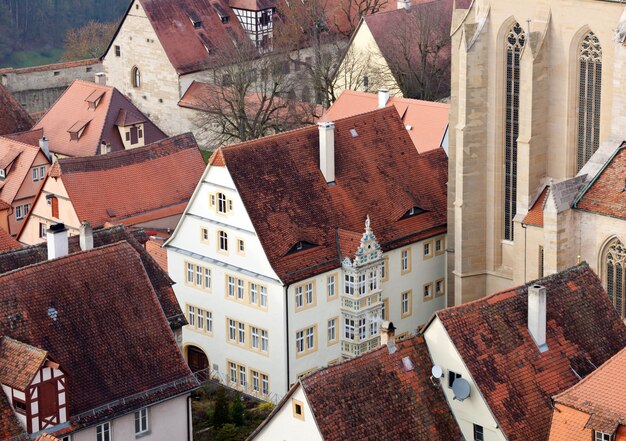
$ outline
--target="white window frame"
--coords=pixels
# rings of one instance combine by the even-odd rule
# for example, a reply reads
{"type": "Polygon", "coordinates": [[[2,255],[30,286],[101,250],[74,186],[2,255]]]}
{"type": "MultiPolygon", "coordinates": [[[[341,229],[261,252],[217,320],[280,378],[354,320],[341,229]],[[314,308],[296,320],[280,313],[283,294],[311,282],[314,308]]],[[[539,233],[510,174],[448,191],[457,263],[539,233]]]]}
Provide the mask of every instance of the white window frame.
{"type": "Polygon", "coordinates": [[[227,212],[227,199],[225,194],[218,191],[217,196],[217,209],[218,213],[226,214],[227,212]]]}
{"type": "Polygon", "coordinates": [[[265,286],[261,285],[260,286],[260,306],[263,307],[267,307],[267,289],[265,286]]]}
{"type": "Polygon", "coordinates": [[[110,422],[106,422],[101,424],[96,427],[96,440],[99,441],[112,441],[112,437],[111,428],[110,422]]]}
{"type": "Polygon", "coordinates": [[[269,340],[268,331],[266,330],[261,329],[261,351],[264,352],[268,352],[269,348],[269,340]]]}
{"type": "Polygon", "coordinates": [[[219,250],[221,251],[228,252],[228,235],[225,231],[221,230],[218,233],[218,242],[219,250]]]}
{"type": "Polygon", "coordinates": [[[143,408],[135,412],[135,435],[141,435],[145,434],[149,432],[149,423],[148,408],[143,408]]]}
{"type": "Polygon", "coordinates": [[[327,277],[327,295],[329,298],[337,296],[336,295],[336,277],[334,274],[327,277]]]}

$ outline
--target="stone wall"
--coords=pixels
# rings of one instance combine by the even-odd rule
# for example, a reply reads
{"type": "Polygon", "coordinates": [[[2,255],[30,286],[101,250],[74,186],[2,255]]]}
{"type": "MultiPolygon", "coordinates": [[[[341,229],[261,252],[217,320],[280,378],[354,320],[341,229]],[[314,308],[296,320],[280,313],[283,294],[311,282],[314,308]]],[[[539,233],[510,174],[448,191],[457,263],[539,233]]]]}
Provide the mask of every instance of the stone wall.
{"type": "Polygon", "coordinates": [[[16,69],[10,68],[0,69],[0,81],[24,107],[31,114],[45,111],[52,106],[69,85],[75,80],[95,81],[95,74],[102,71],[103,67],[98,59],[89,59],[72,62],[59,63],[28,68],[16,69]]]}

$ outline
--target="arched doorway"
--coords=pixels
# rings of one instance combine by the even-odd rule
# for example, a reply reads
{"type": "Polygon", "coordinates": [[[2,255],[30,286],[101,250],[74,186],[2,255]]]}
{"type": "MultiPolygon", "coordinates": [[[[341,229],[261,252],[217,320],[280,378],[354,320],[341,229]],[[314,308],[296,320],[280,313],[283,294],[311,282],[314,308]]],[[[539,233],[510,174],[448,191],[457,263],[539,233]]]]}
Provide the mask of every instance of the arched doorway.
{"type": "Polygon", "coordinates": [[[187,362],[190,369],[196,376],[200,381],[206,381],[209,377],[209,363],[208,359],[206,355],[201,349],[194,346],[187,346],[187,362]]]}

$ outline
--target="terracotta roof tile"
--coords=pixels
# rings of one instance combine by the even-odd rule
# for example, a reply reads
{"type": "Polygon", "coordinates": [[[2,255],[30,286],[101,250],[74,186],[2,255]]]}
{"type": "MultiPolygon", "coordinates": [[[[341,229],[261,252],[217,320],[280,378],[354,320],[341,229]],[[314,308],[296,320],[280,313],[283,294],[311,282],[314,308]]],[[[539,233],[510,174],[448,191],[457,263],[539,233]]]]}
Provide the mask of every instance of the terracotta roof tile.
{"type": "Polygon", "coordinates": [[[133,224],[153,219],[157,216],[167,217],[183,211],[181,205],[188,201],[205,167],[205,163],[192,134],[185,134],[163,140],[148,146],[95,157],[59,159],[57,168],[51,172],[51,176],[55,177],[59,173],[79,219],[86,220],[94,227],[102,226],[107,222],[133,224]],[[137,222],[124,222],[125,219],[134,217],[137,222]]]}
{"type": "Polygon", "coordinates": [[[39,146],[27,144],[4,137],[0,137],[0,158],[6,159],[6,161],[0,161],[6,163],[1,167],[5,167],[11,163],[11,167],[6,171],[6,177],[0,190],[0,199],[10,204],[12,204],[17,194],[25,179],[30,177],[30,170],[40,150],[39,146]]]}
{"type": "Polygon", "coordinates": [[[68,375],[68,401],[71,416],[77,425],[92,424],[103,419],[108,419],[191,390],[197,385],[179,350],[151,284],[139,254],[129,243],[123,241],[110,245],[29,266],[0,275],[0,334],[47,351],[68,375]]]}
{"type": "Polygon", "coordinates": [[[151,239],[146,242],[146,250],[158,264],[163,271],[166,272],[168,271],[167,260],[167,253],[166,249],[162,247],[163,241],[151,239]]]}
{"type": "Polygon", "coordinates": [[[35,129],[28,131],[22,132],[3,135],[3,137],[19,142],[31,145],[37,147],[39,146],[39,141],[43,136],[43,129],[35,129]]]}
{"type": "Polygon", "coordinates": [[[0,384],[6,385],[18,390],[23,391],[28,387],[46,359],[48,355],[46,351],[15,340],[3,335],[0,339],[0,384]]]}
{"type": "Polygon", "coordinates": [[[8,68],[0,69],[0,73],[10,73],[23,74],[27,73],[38,72],[71,68],[76,67],[100,64],[99,59],[95,58],[91,58],[93,59],[88,59],[66,62],[57,63],[17,69],[13,68],[8,68]]]}
{"type": "MultiPolygon", "coordinates": [[[[420,153],[440,148],[443,139],[448,125],[448,118],[449,104],[439,103],[396,97],[390,97],[387,103],[387,107],[394,106],[402,119],[403,125],[412,127],[408,131],[415,146],[420,153]]],[[[320,119],[320,121],[333,121],[373,110],[378,107],[378,98],[376,94],[352,91],[344,91],[335,102],[320,119]]]]}
{"type": "Polygon", "coordinates": [[[523,223],[529,225],[543,227],[544,223],[543,214],[544,206],[547,195],[549,191],[549,187],[546,186],[541,193],[525,217],[523,223]]]}
{"type": "Polygon", "coordinates": [[[549,441],[586,441],[593,440],[593,434],[591,429],[586,429],[585,427],[589,419],[589,415],[572,408],[556,403],[551,423],[549,441]]]}
{"type": "MultiPolygon", "coordinates": [[[[172,328],[179,328],[187,324],[172,288],[173,282],[168,275],[150,255],[144,247],[149,237],[142,231],[130,232],[125,226],[115,226],[110,228],[93,229],[94,248],[97,248],[124,241],[130,244],[139,255],[155,290],[162,308],[172,328]]],[[[10,251],[0,253],[0,274],[16,270],[23,267],[47,261],[47,243],[42,243],[10,251]]],[[[79,235],[69,237],[69,250],[71,254],[79,251],[79,235]]]]}
{"type": "Polygon", "coordinates": [[[585,190],[582,196],[575,205],[576,208],[618,218],[626,218],[626,193],[623,191],[626,187],[626,141],[617,150],[613,157],[608,161],[604,168],[592,182],[590,187],[585,190]]]}
{"type": "Polygon", "coordinates": [[[527,285],[491,295],[479,300],[436,312],[507,439],[511,441],[524,440],[544,440],[548,438],[552,413],[551,397],[564,391],[578,382],[574,369],[582,376],[604,363],[626,345],[626,329],[604,290],[600,281],[586,263],[534,282],[545,286],[547,293],[547,352],[539,351],[527,328],[527,285]]]}
{"type": "MultiPolygon", "coordinates": [[[[587,377],[566,391],[554,397],[555,401],[583,412],[597,419],[600,418],[614,428],[619,424],[626,424],[626,380],[623,375],[626,370],[626,348],[624,348],[587,377]]],[[[605,431],[590,421],[591,427],[596,430],[605,431]]],[[[605,430],[611,434],[612,431],[605,430]]]]}
{"type": "Polygon", "coordinates": [[[208,42],[213,48],[226,49],[232,46],[234,37],[237,41],[246,41],[247,37],[239,21],[229,6],[227,0],[178,0],[174,2],[170,0],[139,0],[170,62],[179,74],[183,74],[214,67],[217,60],[216,54],[209,54],[203,43],[208,42]],[[223,23],[214,6],[219,8],[228,15],[228,23],[223,23]],[[201,22],[200,28],[194,28],[191,17],[201,22]]]}
{"type": "Polygon", "coordinates": [[[366,215],[370,216],[373,229],[384,251],[446,232],[446,199],[447,159],[444,150],[418,154],[395,109],[387,108],[337,121],[335,125],[335,151],[336,177],[334,187],[327,184],[319,168],[319,141],[318,128],[313,126],[221,149],[214,155],[217,162],[221,155],[233,179],[272,266],[283,282],[290,283],[340,266],[336,235],[336,228],[354,232],[362,232],[366,215]],[[302,239],[320,245],[304,253],[286,253],[302,239]],[[428,212],[407,219],[399,220],[410,209],[417,206],[428,212]],[[356,130],[357,136],[352,136],[351,129],[356,130]]]}
{"type": "Polygon", "coordinates": [[[33,126],[34,122],[27,112],[5,87],[0,84],[0,114],[3,116],[0,119],[0,135],[2,135],[29,130],[33,126]]]}
{"type": "Polygon", "coordinates": [[[0,440],[5,441],[16,439],[23,440],[29,439],[24,428],[19,421],[3,390],[0,387],[0,440]]]}
{"type": "Polygon", "coordinates": [[[43,433],[36,438],[35,441],[58,441],[60,440],[56,437],[52,435],[47,433],[43,433]]]}
{"type": "Polygon", "coordinates": [[[124,146],[116,124],[121,109],[130,112],[138,118],[145,120],[143,133],[145,144],[152,143],[167,137],[160,129],[146,117],[121,93],[117,89],[92,83],[76,80],[37,123],[33,129],[43,128],[45,136],[49,139],[50,151],[65,156],[91,156],[100,154],[100,145],[104,141],[110,144],[112,152],[124,150],[124,146]],[[83,133],[78,140],[70,140],[70,129],[85,126],[83,133]],[[97,95],[102,94],[95,109],[91,108],[86,100],[93,95],[95,91],[97,95]]]}
{"type": "Polygon", "coordinates": [[[430,375],[432,364],[422,336],[396,343],[397,351],[391,355],[385,346],[343,363],[320,370],[302,379],[301,383],[320,431],[325,441],[359,440],[408,439],[420,441],[451,440],[462,440],[463,438],[451,412],[441,389],[431,384],[430,375]],[[407,371],[402,363],[405,358],[409,359],[414,368],[407,371]]]}
{"type": "Polygon", "coordinates": [[[8,233],[2,229],[0,229],[0,252],[5,251],[21,248],[23,246],[19,242],[8,233]]]}

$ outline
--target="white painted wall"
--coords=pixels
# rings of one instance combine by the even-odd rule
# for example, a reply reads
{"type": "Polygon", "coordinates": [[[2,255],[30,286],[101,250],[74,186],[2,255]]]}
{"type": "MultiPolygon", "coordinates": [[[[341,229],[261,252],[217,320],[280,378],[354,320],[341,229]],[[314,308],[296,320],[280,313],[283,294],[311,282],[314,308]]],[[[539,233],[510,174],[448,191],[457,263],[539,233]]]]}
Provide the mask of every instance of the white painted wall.
{"type": "Polygon", "coordinates": [[[484,427],[484,441],[505,441],[506,439],[497,424],[461,357],[452,342],[445,328],[439,319],[435,317],[423,334],[433,363],[443,368],[444,376],[440,381],[441,387],[446,397],[447,402],[455,417],[465,439],[470,440],[474,439],[473,434],[473,425],[476,424],[484,427]],[[452,390],[448,386],[448,380],[449,370],[459,374],[471,385],[470,397],[463,401],[454,400],[452,390]]]}
{"type": "MultiPolygon", "coordinates": [[[[188,395],[186,394],[149,407],[148,413],[149,423],[149,432],[136,437],[135,434],[135,418],[134,413],[128,414],[111,421],[111,434],[113,440],[133,440],[137,438],[146,441],[182,441],[187,440],[188,417],[187,412],[187,399],[188,395]]],[[[96,425],[83,430],[71,434],[72,441],[92,441],[96,439],[96,425]]]]}
{"type": "Polygon", "coordinates": [[[302,387],[299,385],[292,395],[277,412],[272,419],[252,440],[261,441],[324,441],[320,433],[302,387]],[[294,417],[292,400],[299,400],[304,406],[304,419],[294,417]]]}

